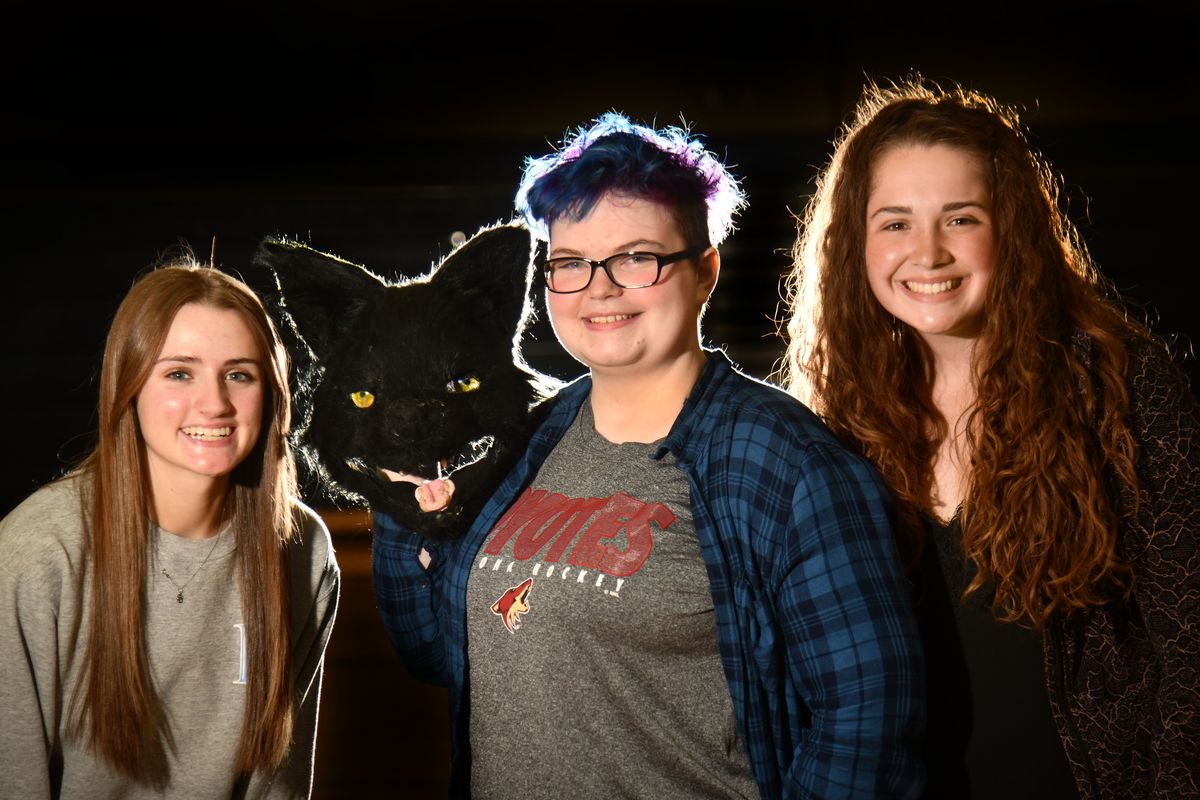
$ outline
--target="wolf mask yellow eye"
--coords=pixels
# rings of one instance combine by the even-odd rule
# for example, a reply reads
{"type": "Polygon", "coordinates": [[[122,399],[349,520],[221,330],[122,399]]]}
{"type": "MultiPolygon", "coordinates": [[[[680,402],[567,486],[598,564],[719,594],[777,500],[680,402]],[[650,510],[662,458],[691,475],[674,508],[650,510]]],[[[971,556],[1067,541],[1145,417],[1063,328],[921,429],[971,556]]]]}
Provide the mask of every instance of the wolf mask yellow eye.
{"type": "Polygon", "coordinates": [[[447,391],[454,394],[463,394],[473,392],[479,389],[481,385],[479,378],[473,373],[469,373],[453,378],[446,386],[447,391]]]}
{"type": "Polygon", "coordinates": [[[350,397],[355,406],[363,409],[371,407],[374,403],[375,397],[371,392],[363,390],[350,393],[350,397]]]}

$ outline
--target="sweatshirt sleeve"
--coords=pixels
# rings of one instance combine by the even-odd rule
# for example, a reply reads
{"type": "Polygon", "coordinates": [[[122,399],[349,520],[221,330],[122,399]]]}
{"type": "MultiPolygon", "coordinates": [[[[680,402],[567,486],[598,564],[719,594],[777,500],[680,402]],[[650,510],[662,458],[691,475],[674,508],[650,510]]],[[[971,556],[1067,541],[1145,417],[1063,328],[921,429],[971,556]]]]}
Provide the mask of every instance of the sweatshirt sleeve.
{"type": "MultiPolygon", "coordinates": [[[[262,796],[280,800],[309,797],[311,792],[318,720],[318,712],[326,649],[335,620],[340,592],[340,572],[327,528],[315,513],[305,508],[305,526],[292,568],[293,669],[296,710],[293,725],[292,746],[281,767],[262,796]]],[[[265,776],[255,776],[255,781],[263,781],[265,776]]],[[[247,796],[256,796],[251,790],[247,796]]]]}
{"type": "Polygon", "coordinates": [[[70,583],[68,574],[64,574],[64,559],[55,558],[53,553],[38,553],[39,541],[28,528],[38,523],[20,508],[0,523],[0,545],[6,557],[0,561],[0,776],[0,797],[26,800],[51,797],[51,762],[56,746],[64,689],[60,684],[59,601],[63,588],[70,583]]]}

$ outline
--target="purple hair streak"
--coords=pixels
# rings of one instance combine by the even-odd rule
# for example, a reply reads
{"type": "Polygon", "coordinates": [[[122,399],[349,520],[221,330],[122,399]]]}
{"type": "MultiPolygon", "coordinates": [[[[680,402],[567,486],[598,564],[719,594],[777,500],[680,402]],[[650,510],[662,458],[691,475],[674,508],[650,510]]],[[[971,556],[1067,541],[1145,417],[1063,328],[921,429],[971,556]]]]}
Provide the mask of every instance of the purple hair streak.
{"type": "Polygon", "coordinates": [[[516,198],[516,207],[536,236],[546,241],[550,223],[565,216],[575,220],[584,219],[600,199],[610,193],[658,202],[673,210],[689,246],[720,245],[734,228],[734,215],[746,204],[744,192],[725,166],[684,128],[670,127],[658,130],[634,123],[618,112],[608,112],[587,127],[581,127],[555,152],[540,158],[528,157],[516,198]]]}

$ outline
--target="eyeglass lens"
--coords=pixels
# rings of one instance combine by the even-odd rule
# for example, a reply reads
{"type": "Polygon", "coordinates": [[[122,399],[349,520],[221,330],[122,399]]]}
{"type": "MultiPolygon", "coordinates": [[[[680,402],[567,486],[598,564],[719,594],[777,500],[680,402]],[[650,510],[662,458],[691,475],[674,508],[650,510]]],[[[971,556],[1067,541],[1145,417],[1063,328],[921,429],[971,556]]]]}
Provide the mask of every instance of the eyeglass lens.
{"type": "MultiPolygon", "coordinates": [[[[654,253],[629,253],[611,256],[603,262],[610,280],[623,288],[639,288],[653,284],[658,276],[659,260],[654,253]]],[[[590,283],[593,273],[592,262],[583,259],[557,258],[546,262],[545,269],[547,280],[552,291],[569,292],[581,290],[590,283]]]]}

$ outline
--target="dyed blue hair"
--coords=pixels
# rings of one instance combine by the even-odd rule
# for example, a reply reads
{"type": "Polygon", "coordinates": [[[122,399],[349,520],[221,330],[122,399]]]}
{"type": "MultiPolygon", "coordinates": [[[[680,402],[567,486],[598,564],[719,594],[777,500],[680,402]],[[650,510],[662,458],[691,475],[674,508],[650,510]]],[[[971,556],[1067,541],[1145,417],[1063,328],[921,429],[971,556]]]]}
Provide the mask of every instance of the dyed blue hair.
{"type": "Polygon", "coordinates": [[[684,128],[673,127],[657,130],[633,123],[623,115],[612,111],[598,118],[590,127],[582,127],[566,140],[558,151],[540,158],[528,157],[515,201],[517,209],[538,239],[547,240],[549,224],[565,216],[577,221],[586,217],[601,198],[610,193],[657,202],[671,210],[689,247],[719,245],[732,232],[734,215],[745,205],[745,196],[737,181],[719,160],[684,128]]]}

